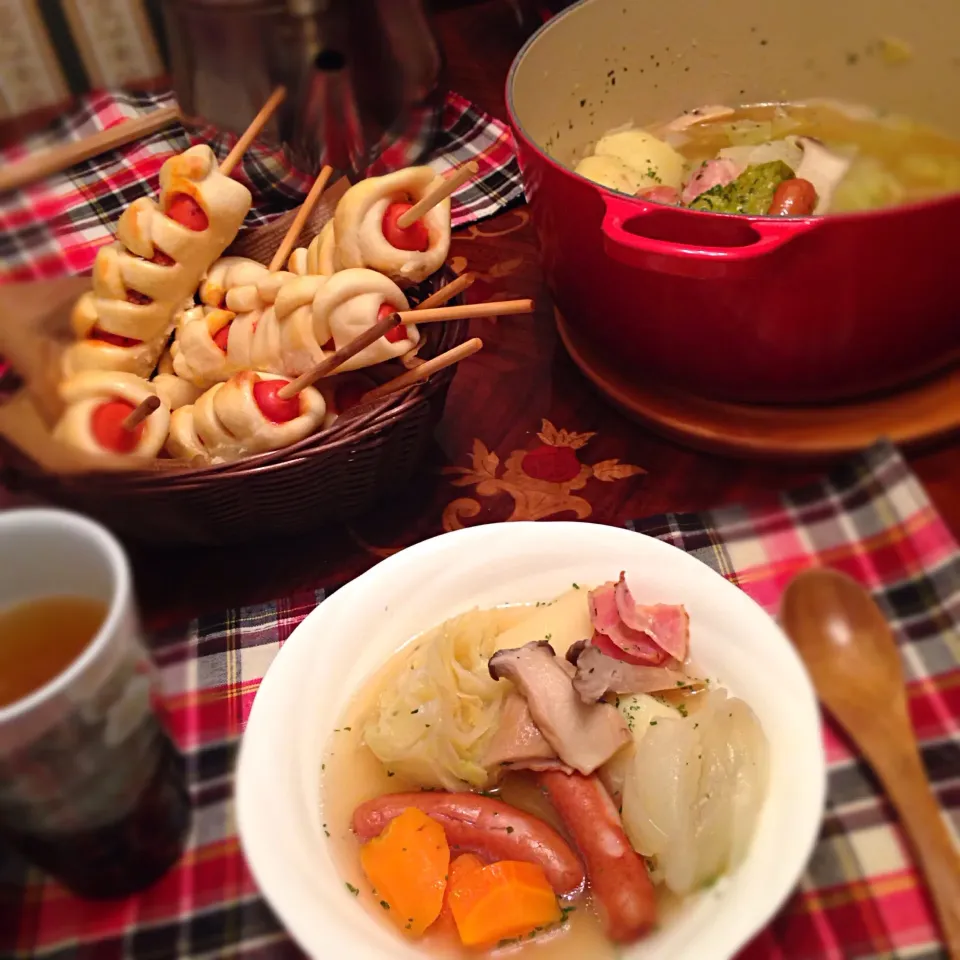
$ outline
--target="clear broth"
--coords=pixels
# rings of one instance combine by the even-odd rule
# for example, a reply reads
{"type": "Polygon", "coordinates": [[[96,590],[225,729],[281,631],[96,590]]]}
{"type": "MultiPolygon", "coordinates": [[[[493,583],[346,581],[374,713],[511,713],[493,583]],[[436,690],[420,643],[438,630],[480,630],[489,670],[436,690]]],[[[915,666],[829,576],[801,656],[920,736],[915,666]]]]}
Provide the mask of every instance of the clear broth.
{"type": "MultiPolygon", "coordinates": [[[[866,108],[831,102],[812,102],[807,104],[787,103],[740,106],[730,115],[693,125],[683,132],[688,140],[675,148],[689,163],[690,169],[716,156],[721,149],[752,140],[741,139],[757,132],[760,142],[792,135],[819,139],[829,149],[842,154],[855,148],[860,162],[868,161],[879,176],[890,177],[889,186],[894,193],[858,209],[890,206],[919,201],[960,190],[960,141],[901,116],[886,116],[866,108]],[[771,124],[771,136],[762,136],[751,124],[771,124]]],[[[646,128],[661,137],[665,123],[655,123],[646,128]]],[[[827,212],[841,212],[855,207],[840,205],[827,212]]]]}
{"type": "MultiPolygon", "coordinates": [[[[419,790],[418,785],[386,770],[364,742],[362,734],[363,725],[400,661],[405,662],[427,635],[423,635],[397,651],[378,674],[354,698],[333,735],[324,758],[322,780],[324,828],[330,840],[332,857],[348,891],[359,890],[357,896],[376,921],[402,936],[384,914],[360,867],[359,855],[361,844],[350,828],[353,812],[359,804],[384,794],[419,790]]],[[[614,960],[619,950],[604,934],[589,894],[566,905],[574,907],[561,925],[524,942],[513,942],[486,952],[464,949],[460,944],[428,934],[417,942],[429,956],[459,958],[534,956],[539,960],[614,960]]],[[[564,831],[554,811],[530,774],[512,773],[490,793],[564,831]]],[[[530,612],[527,605],[499,607],[497,629],[501,632],[521,621],[530,612]]],[[[675,898],[665,893],[660,900],[661,919],[676,908],[675,898]]]]}

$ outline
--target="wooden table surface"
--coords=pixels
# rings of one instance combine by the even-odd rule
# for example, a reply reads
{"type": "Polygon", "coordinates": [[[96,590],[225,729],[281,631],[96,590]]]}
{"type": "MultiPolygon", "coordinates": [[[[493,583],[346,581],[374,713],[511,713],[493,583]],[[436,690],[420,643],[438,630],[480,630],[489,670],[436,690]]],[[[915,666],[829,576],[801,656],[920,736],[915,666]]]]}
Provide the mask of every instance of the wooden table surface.
{"type": "MultiPolygon", "coordinates": [[[[594,393],[561,348],[552,320],[552,307],[539,264],[536,237],[523,206],[455,233],[450,258],[480,274],[470,299],[533,297],[538,304],[534,316],[474,321],[472,334],[484,338],[485,350],[462,364],[452,386],[433,452],[415,482],[359,522],[331,528],[319,536],[216,550],[132,546],[138,590],[148,624],[155,627],[287,595],[296,590],[341,583],[399,548],[457,526],[508,519],[575,519],[612,524],[665,511],[690,511],[749,500],[758,494],[808,481],[823,471],[823,465],[749,462],[695,452],[658,437],[623,417],[594,393]]],[[[435,22],[446,57],[449,86],[504,121],[504,82],[511,60],[531,29],[515,13],[526,6],[501,0],[452,3],[436,0],[435,22]]],[[[960,441],[954,438],[908,458],[955,536],[960,537],[960,441]]]]}

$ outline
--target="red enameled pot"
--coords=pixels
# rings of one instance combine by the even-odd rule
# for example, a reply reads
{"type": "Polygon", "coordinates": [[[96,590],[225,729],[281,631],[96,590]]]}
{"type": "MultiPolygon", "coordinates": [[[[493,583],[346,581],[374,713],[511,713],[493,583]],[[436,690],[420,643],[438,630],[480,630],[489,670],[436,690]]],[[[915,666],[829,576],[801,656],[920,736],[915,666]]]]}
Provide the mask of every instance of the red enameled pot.
{"type": "Polygon", "coordinates": [[[790,220],[710,214],[652,204],[605,189],[571,171],[588,146],[612,128],[669,119],[694,106],[830,98],[895,111],[960,136],[956,96],[960,83],[960,63],[953,40],[960,29],[960,8],[943,0],[808,1],[803,7],[682,0],[660,5],[628,0],[583,0],[544,25],[519,52],[508,78],[507,101],[545,270],[558,309],[578,335],[610,361],[701,396],[748,402],[824,402],[868,393],[910,381],[960,356],[960,195],[876,212],[790,220]]]}

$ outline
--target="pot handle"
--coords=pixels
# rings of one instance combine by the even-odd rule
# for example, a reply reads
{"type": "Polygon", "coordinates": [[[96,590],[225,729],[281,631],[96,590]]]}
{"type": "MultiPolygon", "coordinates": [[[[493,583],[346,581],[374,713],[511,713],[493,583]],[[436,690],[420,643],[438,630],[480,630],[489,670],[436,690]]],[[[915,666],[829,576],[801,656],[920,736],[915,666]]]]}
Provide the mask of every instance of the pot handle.
{"type": "Polygon", "coordinates": [[[675,275],[703,279],[762,269],[762,258],[801,236],[817,229],[822,222],[821,218],[775,218],[712,214],[612,196],[604,194],[605,214],[602,224],[605,251],[612,258],[626,265],[675,275]]]}

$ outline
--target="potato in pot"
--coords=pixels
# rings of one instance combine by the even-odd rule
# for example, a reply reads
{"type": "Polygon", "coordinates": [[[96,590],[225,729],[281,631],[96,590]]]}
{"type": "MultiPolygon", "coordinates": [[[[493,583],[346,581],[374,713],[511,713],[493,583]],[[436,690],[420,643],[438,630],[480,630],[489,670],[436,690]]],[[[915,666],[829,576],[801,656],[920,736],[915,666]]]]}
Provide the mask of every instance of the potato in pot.
{"type": "Polygon", "coordinates": [[[685,168],[685,159],[668,144],[643,130],[632,129],[606,135],[598,143],[592,157],[587,157],[578,164],[576,172],[606,186],[631,194],[643,189],[664,186],[679,189],[683,183],[685,168]]]}

